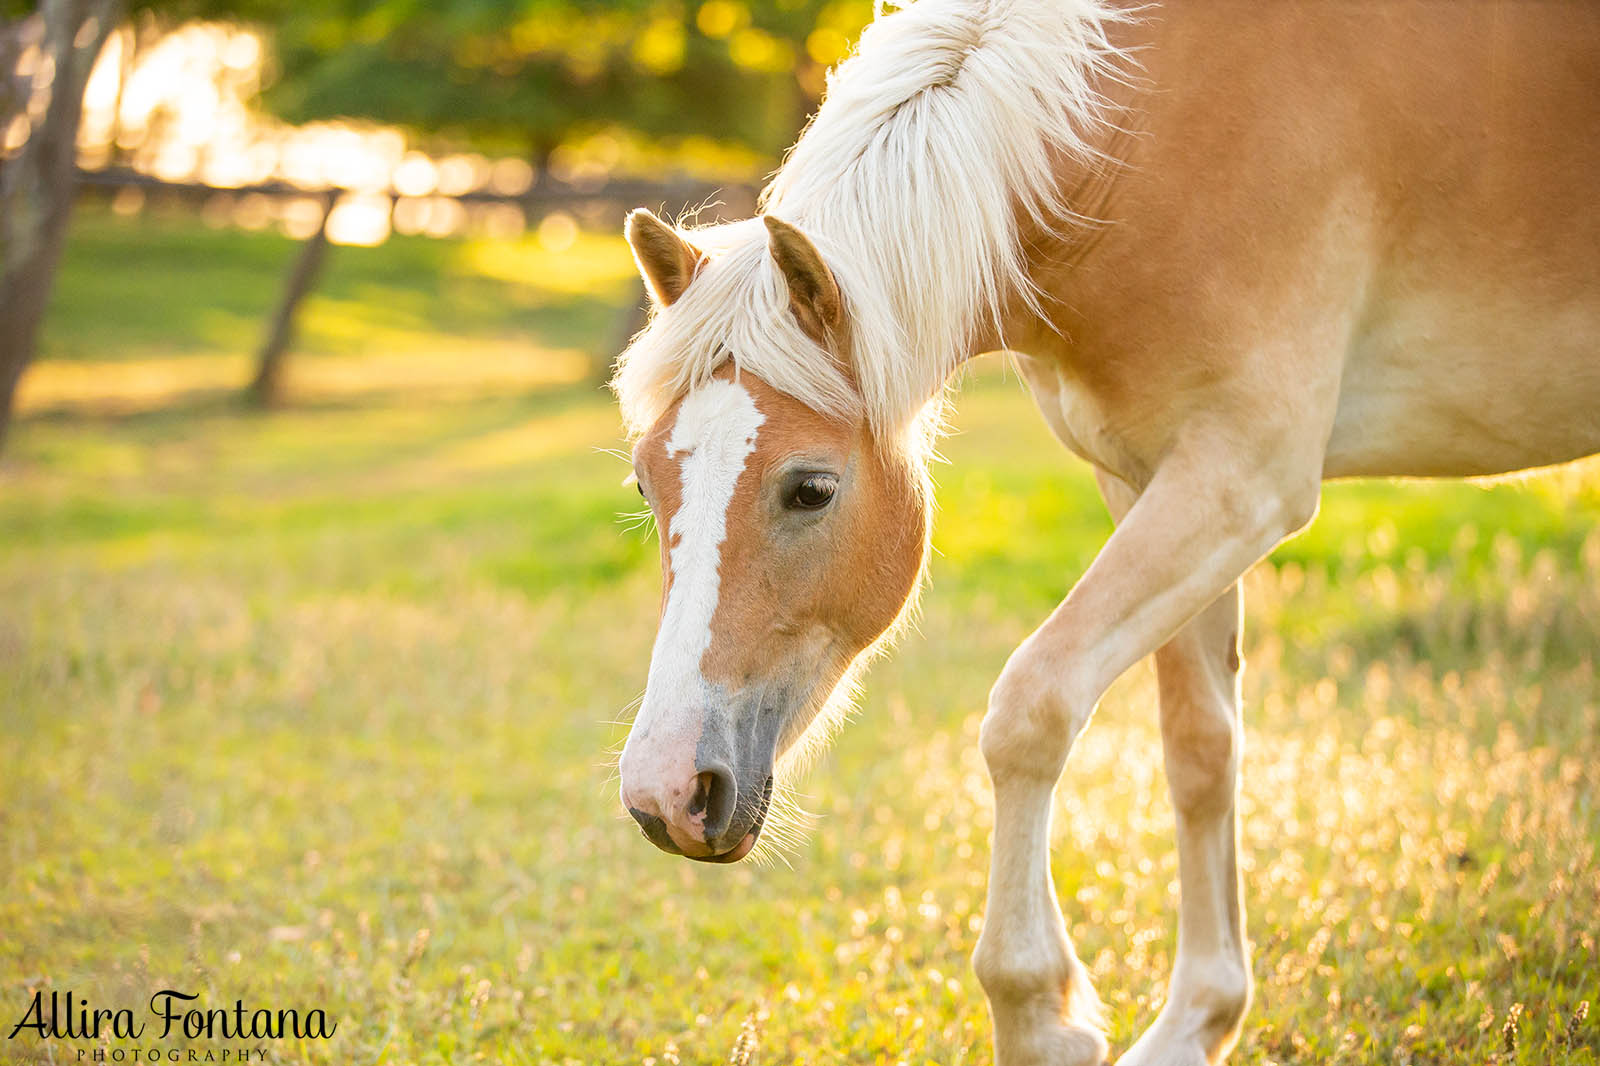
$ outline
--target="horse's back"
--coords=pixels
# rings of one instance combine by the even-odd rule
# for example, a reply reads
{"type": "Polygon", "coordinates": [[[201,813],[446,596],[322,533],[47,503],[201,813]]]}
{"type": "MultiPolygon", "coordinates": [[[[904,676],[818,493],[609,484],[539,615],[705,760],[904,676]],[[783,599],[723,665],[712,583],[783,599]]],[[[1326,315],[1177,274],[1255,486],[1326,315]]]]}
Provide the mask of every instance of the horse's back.
{"type": "Polygon", "coordinates": [[[1106,366],[1086,368],[1082,379],[1112,378],[1108,392],[1161,378],[1181,388],[1226,377],[1229,343],[1282,337],[1294,351],[1272,357],[1307,360],[1292,373],[1336,389],[1325,466],[1327,476],[1485,474],[1557,462],[1600,451],[1600,5],[1588,2],[1418,2],[1237,4],[1212,0],[1164,4],[1135,42],[1148,80],[1138,95],[1129,164],[1106,199],[1117,225],[1097,242],[1064,295],[1084,316],[1066,324],[1070,335],[1101,346],[1106,366]],[[1176,357],[1193,363],[1191,375],[1139,362],[1176,357]]]}

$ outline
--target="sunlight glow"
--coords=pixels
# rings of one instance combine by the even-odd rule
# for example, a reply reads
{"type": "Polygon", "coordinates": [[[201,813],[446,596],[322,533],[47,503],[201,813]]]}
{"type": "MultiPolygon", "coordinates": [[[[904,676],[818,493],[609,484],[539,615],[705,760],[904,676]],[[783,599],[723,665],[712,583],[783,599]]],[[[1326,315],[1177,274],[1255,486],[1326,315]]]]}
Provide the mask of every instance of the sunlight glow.
{"type": "MultiPolygon", "coordinates": [[[[367,123],[333,121],[291,126],[258,112],[252,105],[261,88],[267,51],[258,32],[220,23],[190,23],[140,48],[135,30],[126,27],[111,36],[89,79],[79,140],[79,162],[87,169],[105,168],[122,159],[134,170],[173,183],[199,183],[224,191],[281,182],[308,193],[337,188],[347,190],[328,219],[328,239],[336,244],[379,245],[393,232],[451,238],[470,232],[507,238],[523,233],[528,221],[514,204],[463,204],[458,197],[483,192],[518,198],[533,188],[537,175],[527,160],[460,152],[437,158],[410,146],[401,130],[367,123]]],[[[219,194],[208,199],[202,212],[208,224],[257,229],[274,226],[297,240],[317,231],[322,207],[315,197],[282,197],[251,191],[234,198],[219,194]]],[[[47,96],[39,88],[49,82],[48,57],[32,46],[24,52],[19,69],[32,77],[36,99],[0,133],[0,145],[10,152],[26,141],[47,96]]],[[[582,182],[603,183],[620,157],[619,144],[602,136],[562,159],[568,174],[582,182]]],[[[145,194],[123,189],[113,199],[119,214],[143,210],[145,194]]],[[[558,222],[546,239],[559,242],[566,231],[558,222]]]]}
{"type": "Polygon", "coordinates": [[[335,244],[363,246],[374,246],[384,243],[390,232],[390,203],[387,197],[371,194],[358,194],[343,197],[330,214],[327,224],[328,239],[335,244]]]}

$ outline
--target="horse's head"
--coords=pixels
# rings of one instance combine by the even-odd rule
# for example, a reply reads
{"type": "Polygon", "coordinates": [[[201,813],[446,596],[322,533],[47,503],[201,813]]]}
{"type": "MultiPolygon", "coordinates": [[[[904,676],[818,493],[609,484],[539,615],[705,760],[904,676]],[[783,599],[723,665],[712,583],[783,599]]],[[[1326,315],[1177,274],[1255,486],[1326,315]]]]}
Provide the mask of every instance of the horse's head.
{"type": "MultiPolygon", "coordinates": [[[[809,405],[751,369],[763,360],[732,348],[677,391],[639,436],[633,450],[634,474],[658,524],[663,576],[662,609],[645,694],[620,760],[621,800],[652,842],[664,850],[704,861],[733,862],[748,854],[761,832],[773,792],[775,766],[818,719],[857,662],[900,617],[918,582],[926,548],[927,506],[921,462],[875,434],[864,416],[809,405]]],[[[787,291],[786,324],[772,330],[774,346],[804,342],[826,353],[849,382],[845,311],[838,283],[809,239],[792,227],[768,217],[761,253],[787,291]]],[[[703,300],[720,301],[715,263],[647,212],[629,218],[628,237],[664,320],[690,306],[704,284],[703,300]]]]}

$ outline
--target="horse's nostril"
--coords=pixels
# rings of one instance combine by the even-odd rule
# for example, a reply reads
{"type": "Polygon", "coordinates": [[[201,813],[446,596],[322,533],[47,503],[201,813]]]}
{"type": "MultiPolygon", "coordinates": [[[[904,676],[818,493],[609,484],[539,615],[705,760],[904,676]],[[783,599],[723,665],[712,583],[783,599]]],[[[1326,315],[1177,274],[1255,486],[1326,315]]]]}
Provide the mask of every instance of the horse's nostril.
{"type": "Polygon", "coordinates": [[[713,774],[709,772],[703,772],[697,775],[695,788],[688,807],[688,813],[692,816],[698,816],[706,810],[715,779],[713,774]]]}
{"type": "Polygon", "coordinates": [[[718,765],[697,774],[695,788],[687,810],[692,818],[703,815],[703,839],[709,843],[726,831],[733,817],[737,796],[737,788],[732,773],[718,765]]]}

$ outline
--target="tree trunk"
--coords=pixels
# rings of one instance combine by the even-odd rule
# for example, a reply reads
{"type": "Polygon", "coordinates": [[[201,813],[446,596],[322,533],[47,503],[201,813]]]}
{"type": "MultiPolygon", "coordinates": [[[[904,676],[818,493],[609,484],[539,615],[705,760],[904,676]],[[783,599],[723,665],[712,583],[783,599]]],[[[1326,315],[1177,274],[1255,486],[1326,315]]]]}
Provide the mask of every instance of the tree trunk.
{"type": "Polygon", "coordinates": [[[54,68],[46,110],[20,149],[0,170],[0,261],[3,265],[0,287],[0,450],[9,431],[18,383],[35,352],[38,330],[48,304],[69,221],[75,193],[76,140],[82,114],[84,89],[105,41],[121,19],[120,0],[42,0],[44,69],[54,68]]]}
{"type": "Polygon", "coordinates": [[[248,400],[256,406],[266,408],[278,406],[282,399],[284,361],[293,338],[294,319],[300,303],[311,290],[324,260],[327,247],[327,222],[337,198],[336,192],[329,192],[324,197],[322,216],[315,232],[304,241],[287,277],[282,298],[269,324],[268,334],[258,357],[257,371],[248,391],[248,400]]]}

